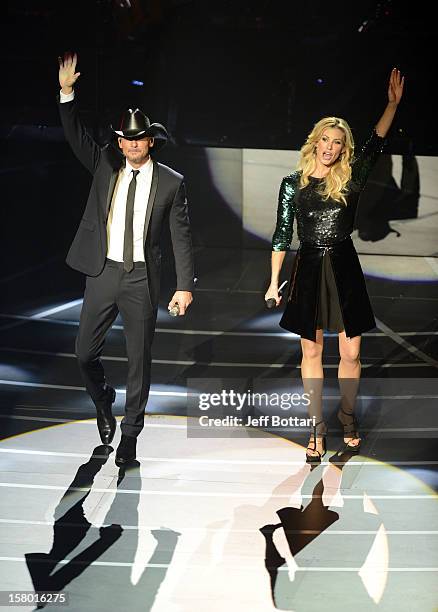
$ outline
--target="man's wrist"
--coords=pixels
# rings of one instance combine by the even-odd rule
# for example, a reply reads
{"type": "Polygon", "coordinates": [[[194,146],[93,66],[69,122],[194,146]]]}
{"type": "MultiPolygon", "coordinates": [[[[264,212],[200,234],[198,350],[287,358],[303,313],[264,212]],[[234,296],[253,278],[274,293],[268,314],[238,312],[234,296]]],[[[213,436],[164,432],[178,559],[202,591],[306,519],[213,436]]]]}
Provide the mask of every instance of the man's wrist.
{"type": "Polygon", "coordinates": [[[74,90],[73,87],[70,94],[66,94],[63,90],[63,89],[60,90],[59,99],[59,101],[61,104],[73,101],[75,97],[74,92],[74,90]]]}

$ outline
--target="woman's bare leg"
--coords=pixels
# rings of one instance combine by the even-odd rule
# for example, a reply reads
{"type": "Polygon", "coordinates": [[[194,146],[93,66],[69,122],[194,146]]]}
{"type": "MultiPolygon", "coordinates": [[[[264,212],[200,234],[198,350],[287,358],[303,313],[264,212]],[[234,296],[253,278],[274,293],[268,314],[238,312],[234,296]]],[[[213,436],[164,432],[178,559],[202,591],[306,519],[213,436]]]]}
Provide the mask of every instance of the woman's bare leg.
{"type": "MultiPolygon", "coordinates": [[[[322,358],[323,348],[323,329],[316,329],[316,342],[302,338],[301,340],[302,356],[301,369],[304,391],[309,394],[311,401],[309,405],[309,415],[317,423],[322,420],[322,396],[323,374],[322,358]]],[[[318,456],[318,452],[314,451],[313,434],[310,436],[309,445],[307,451],[308,455],[318,456]]],[[[316,439],[316,449],[322,454],[322,438],[317,436],[316,439]]]]}
{"type": "MultiPolygon", "coordinates": [[[[339,384],[341,395],[341,406],[343,411],[339,414],[342,424],[349,425],[353,423],[354,410],[360,379],[361,369],[360,356],[361,336],[357,336],[352,338],[347,338],[344,331],[339,333],[339,347],[340,359],[338,371],[339,384]]],[[[344,442],[352,447],[360,444],[360,438],[355,438],[353,433],[344,437],[344,442]]]]}

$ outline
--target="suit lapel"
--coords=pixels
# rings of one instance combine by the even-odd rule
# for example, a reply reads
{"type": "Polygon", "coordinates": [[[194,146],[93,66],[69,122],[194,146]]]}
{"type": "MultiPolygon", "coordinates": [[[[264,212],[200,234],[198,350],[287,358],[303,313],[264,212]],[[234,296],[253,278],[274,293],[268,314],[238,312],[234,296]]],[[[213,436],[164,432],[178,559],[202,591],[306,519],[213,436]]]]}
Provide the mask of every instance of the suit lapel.
{"type": "Polygon", "coordinates": [[[110,178],[107,195],[106,204],[106,209],[105,211],[106,215],[106,219],[108,216],[110,207],[115,187],[119,172],[119,170],[113,170],[112,174],[110,178]]]}
{"type": "Polygon", "coordinates": [[[157,162],[153,161],[153,171],[150,191],[145,218],[144,230],[143,237],[144,238],[143,242],[145,243],[147,235],[150,220],[155,199],[158,185],[158,176],[159,170],[157,162]]]}

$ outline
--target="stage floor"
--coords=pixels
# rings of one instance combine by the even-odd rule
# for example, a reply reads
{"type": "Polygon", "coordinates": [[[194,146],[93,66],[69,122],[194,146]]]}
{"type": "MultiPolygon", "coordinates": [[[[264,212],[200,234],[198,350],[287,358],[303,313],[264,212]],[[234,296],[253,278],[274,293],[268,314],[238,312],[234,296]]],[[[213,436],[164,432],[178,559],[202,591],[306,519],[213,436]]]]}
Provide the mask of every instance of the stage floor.
{"type": "MultiPolygon", "coordinates": [[[[272,389],[300,388],[300,339],[278,328],[280,310],[266,311],[263,300],[269,253],[210,249],[197,254],[199,266],[195,301],[186,317],[172,318],[165,311],[170,292],[164,283],[153,351],[152,385],[144,429],[139,438],[137,462],[124,472],[115,467],[114,454],[120,435],[119,427],[111,447],[100,446],[92,404],[85,392],[75,360],[74,345],[80,313],[82,279],[70,272],[58,258],[15,277],[0,279],[4,297],[0,321],[0,401],[1,435],[0,570],[3,591],[62,591],[69,596],[68,606],[50,606],[75,612],[125,609],[170,612],[301,610],[308,612],[343,609],[434,612],[438,601],[438,468],[437,447],[438,347],[436,258],[398,258],[397,278],[369,254],[363,262],[378,327],[363,336],[361,357],[363,382],[359,392],[357,415],[363,440],[360,454],[345,453],[335,403],[328,396],[323,413],[328,426],[327,451],[321,464],[313,468],[305,462],[307,430],[265,431],[248,427],[229,428],[225,435],[194,435],[194,417],[187,416],[187,379],[260,380],[272,389]]],[[[118,389],[114,410],[119,422],[123,414],[126,361],[122,323],[117,320],[106,341],[104,359],[108,382],[118,389]]],[[[327,388],[333,390],[337,383],[337,336],[325,336],[324,361],[327,388]]]]}

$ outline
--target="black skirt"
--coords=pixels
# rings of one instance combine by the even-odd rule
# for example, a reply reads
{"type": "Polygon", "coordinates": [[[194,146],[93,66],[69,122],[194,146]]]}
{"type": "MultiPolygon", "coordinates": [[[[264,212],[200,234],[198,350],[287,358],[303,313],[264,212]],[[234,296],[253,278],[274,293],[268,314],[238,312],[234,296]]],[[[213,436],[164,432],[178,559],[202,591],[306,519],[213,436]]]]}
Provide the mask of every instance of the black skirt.
{"type": "Polygon", "coordinates": [[[323,255],[322,263],[317,322],[316,329],[321,329],[338,333],[344,330],[344,326],[343,322],[338,293],[329,254],[327,253],[323,255]]]}
{"type": "Polygon", "coordinates": [[[366,288],[365,281],[358,257],[351,238],[347,238],[341,242],[330,246],[319,246],[307,243],[301,243],[296,255],[293,267],[286,305],[280,324],[282,328],[297,334],[304,338],[315,341],[317,328],[340,332],[345,330],[347,337],[354,337],[375,327],[375,321],[366,288]]]}

